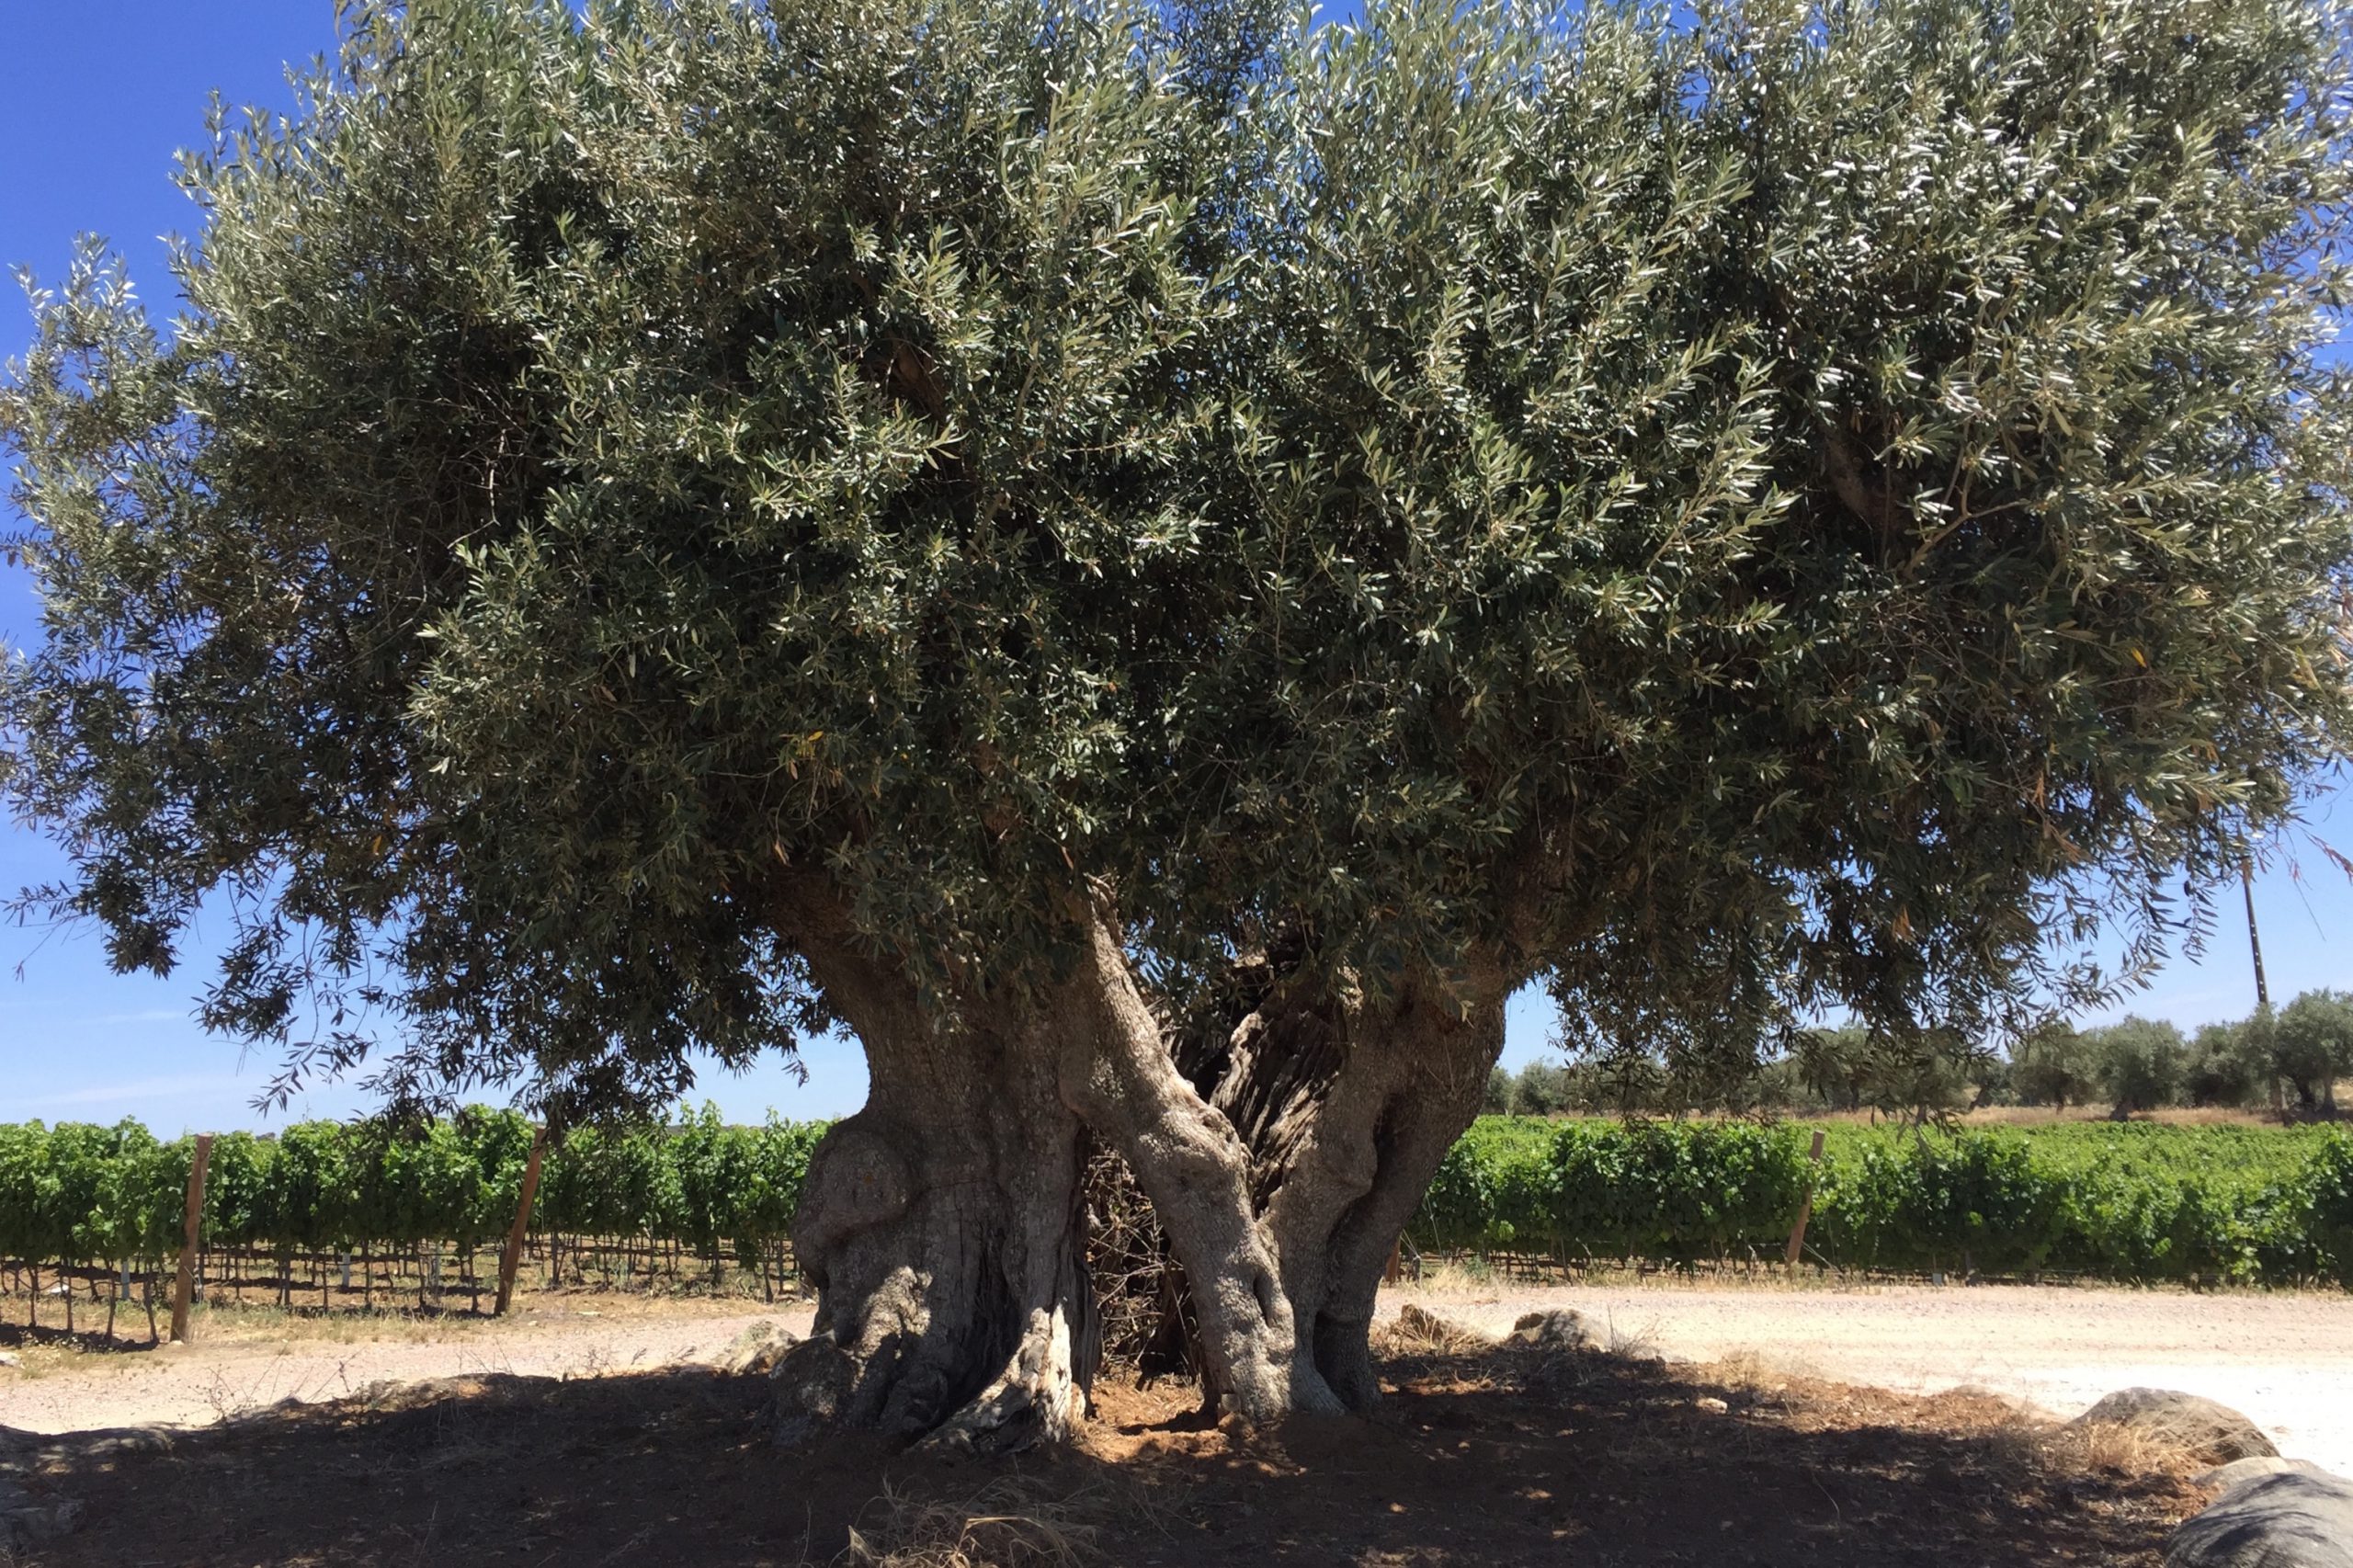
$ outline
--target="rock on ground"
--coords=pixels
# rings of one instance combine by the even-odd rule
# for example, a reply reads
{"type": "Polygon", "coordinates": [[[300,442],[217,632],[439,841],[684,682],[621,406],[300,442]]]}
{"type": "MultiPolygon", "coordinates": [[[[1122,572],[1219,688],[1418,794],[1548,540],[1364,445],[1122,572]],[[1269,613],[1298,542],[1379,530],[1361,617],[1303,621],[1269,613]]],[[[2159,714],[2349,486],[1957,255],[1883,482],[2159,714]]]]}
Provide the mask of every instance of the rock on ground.
{"type": "Polygon", "coordinates": [[[1585,1315],[1569,1308],[1528,1312],[1516,1321],[1508,1342],[1532,1347],[1561,1349],[1585,1349],[1596,1347],[1599,1342],[1585,1315]]]}
{"type": "Polygon", "coordinates": [[[722,1371],[732,1375],[764,1376],[771,1373],[787,1350],[800,1342],[800,1336],[773,1320],[765,1319],[746,1326],[722,1352],[717,1363],[722,1371]]]}
{"type": "Polygon", "coordinates": [[[2277,1449],[2268,1436],[2247,1417],[2212,1400],[2176,1391],[2130,1387],[2104,1397],[2074,1422],[2074,1426],[2111,1426],[2129,1430],[2151,1441],[2166,1443],[2218,1466],[2249,1457],[2276,1457],[2277,1449]]]}
{"type": "MultiPolygon", "coordinates": [[[[37,1497],[15,1477],[22,1467],[20,1462],[0,1462],[0,1554],[10,1554],[61,1538],[79,1528],[84,1507],[78,1500],[53,1496],[37,1497]]],[[[31,1450],[6,1442],[11,1435],[0,1428],[0,1460],[18,1460],[31,1450]]]]}
{"type": "Polygon", "coordinates": [[[2331,1472],[2307,1460],[2283,1458],[2275,1456],[2252,1456],[2219,1466],[2195,1478],[2196,1484],[2216,1490],[2218,1498],[2254,1479],[2279,1473],[2300,1472],[2325,1476],[2331,1472]]]}
{"type": "Polygon", "coordinates": [[[2353,1481],[2298,1467],[2268,1474],[2252,1474],[2233,1486],[2211,1506],[2184,1523],[2167,1544],[2166,1568],[2353,1568],[2353,1481]]]}

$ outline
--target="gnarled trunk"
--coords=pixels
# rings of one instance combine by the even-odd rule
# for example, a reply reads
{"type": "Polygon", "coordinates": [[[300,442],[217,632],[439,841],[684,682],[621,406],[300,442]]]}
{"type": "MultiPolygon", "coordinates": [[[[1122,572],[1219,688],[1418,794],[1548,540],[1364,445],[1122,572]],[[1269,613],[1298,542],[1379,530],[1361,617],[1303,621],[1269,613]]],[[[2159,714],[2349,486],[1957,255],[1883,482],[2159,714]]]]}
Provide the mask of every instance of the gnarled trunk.
{"type": "Polygon", "coordinates": [[[776,1372],[781,1437],[792,1441],[835,1423],[1002,1449],[1063,1436],[1078,1411],[1099,1349],[1085,1245],[1081,1123],[1127,1160],[1186,1278],[1208,1403],[1253,1421],[1369,1406],[1377,1397],[1367,1336],[1382,1265],[1440,1160],[1472,1116],[1501,1043],[1501,971],[1418,983],[1384,1008],[1347,1007],[1269,988],[1230,1037],[1206,1092],[1187,1079],[1129,964],[1108,898],[1097,889],[1074,914],[1080,938],[1070,972],[1022,993],[961,998],[949,1020],[927,1011],[904,972],[858,949],[837,903],[799,899],[791,935],[828,999],[865,1042],[872,1085],[867,1108],[835,1127],[817,1148],[795,1221],[795,1251],[821,1297],[815,1332],[776,1372]]]}
{"type": "Polygon", "coordinates": [[[794,1221],[795,1255],[820,1297],[813,1337],[789,1353],[774,1374],[780,1441],[803,1441],[835,1424],[1000,1452],[1064,1437],[1081,1409],[1100,1350],[1086,1256],[1080,1123],[1058,1097],[1055,1051],[1034,1020],[979,1004],[950,1023],[926,1013],[913,986],[886,965],[807,919],[798,935],[820,983],[864,1042],[872,1084],[865,1108],[831,1128],[814,1153],[794,1221]]]}
{"type": "Polygon", "coordinates": [[[1398,1239],[1449,1149],[1475,1118],[1486,1080],[1503,1045],[1503,1007],[1512,987],[1501,966],[1483,961],[1452,977],[1417,976],[1383,1004],[1344,1004],[1326,992],[1261,980],[1248,1013],[1223,1040],[1195,1041],[1188,1068],[1250,1148],[1252,1201],[1278,1251],[1282,1287],[1296,1329],[1291,1381],[1298,1407],[1367,1410],[1380,1396],[1368,1341],[1378,1287],[1398,1239]]]}
{"type": "Polygon", "coordinates": [[[1211,1406],[1256,1422],[1273,1421],[1295,1409],[1338,1408],[1293,1380],[1295,1329],[1274,1247],[1250,1198],[1248,1149],[1225,1116],[1206,1102],[1177,1071],[1167,1042],[1135,983],[1110,915],[1098,899],[1087,916],[1080,960],[1067,985],[1062,1085],[1063,1096],[1094,1131],[1123,1156],[1147,1197],[1189,1284],[1206,1395],[1211,1406]]]}

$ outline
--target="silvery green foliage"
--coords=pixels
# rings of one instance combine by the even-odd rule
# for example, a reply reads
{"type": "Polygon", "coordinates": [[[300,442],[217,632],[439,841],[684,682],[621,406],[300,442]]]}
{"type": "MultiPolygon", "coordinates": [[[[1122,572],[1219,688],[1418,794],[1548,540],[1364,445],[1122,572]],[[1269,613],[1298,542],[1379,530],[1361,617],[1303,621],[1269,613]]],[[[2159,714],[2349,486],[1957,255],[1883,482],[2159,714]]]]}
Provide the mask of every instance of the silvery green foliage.
{"type": "Polygon", "coordinates": [[[1245,557],[1214,650],[1227,678],[1212,706],[1247,713],[1194,794],[1222,801],[1211,858],[1244,856],[1261,927],[1302,921],[1360,978],[1445,955],[1475,932],[1550,973],[1576,1042],[1655,1048],[1705,1078],[1790,1016],[1837,1004],[1922,1051],[2031,1023],[2020,1004],[2110,996],[2120,976],[2086,961],[2096,937],[2122,937],[2124,978],[2208,922],[2207,893],[2342,748],[2347,717],[2346,385],[2316,361],[2342,295],[2347,112],[2343,17],[2319,6],[2190,4],[2130,8],[1907,4],[1710,8],[1686,31],[1643,10],[1371,7],[1362,25],[1304,37],[1245,119],[1269,147],[1241,276],[1254,364],[1227,507],[1245,557]]]}
{"type": "Polygon", "coordinates": [[[2121,926],[2131,962],[2159,951],[2168,918],[2203,934],[2208,888],[2227,885],[2251,831],[2277,822],[2313,770],[2340,757],[2347,731],[2347,385],[2315,360],[2345,297],[2346,17],[2335,6],[2187,4],[2135,7],[1915,6],[1772,10],[1712,19],[1707,118],[1745,153],[1749,187],[1714,292],[1752,319],[1758,350],[1773,359],[1774,483],[1794,498],[1785,531],[1751,570],[1785,608],[1756,672],[1784,743],[1761,771],[1783,790],[1758,822],[1805,891],[1805,964],[1879,1019],[1981,1010],[2034,968],[2034,940],[2121,926]]]}
{"type": "Polygon", "coordinates": [[[690,1042],[738,1062],[824,1016],[798,981],[762,884],[780,862],[836,862],[876,926],[953,963],[993,908],[1020,897],[1028,861],[1097,832],[1100,777],[1125,774],[1119,642],[1098,585],[1191,547],[1169,433],[1188,419],[1178,350],[1222,311],[1181,256],[1200,113],[1141,73],[1121,19],[921,2],[756,10],[722,4],[367,6],[294,122],[233,130],[187,176],[209,220],[181,274],[192,308],[166,349],[97,256],[42,310],[43,337],[8,404],[51,639],[7,688],[18,801],[67,827],[77,875],[57,900],[106,924],[119,963],[161,967],[197,898],[224,881],[242,895],[243,929],[209,1012],[228,1031],[316,1042],[327,1065],[354,1060],[369,1038],[347,1010],[375,1001],[405,1041],[395,1079],[467,1078],[532,1063],[588,1106],[666,1098],[690,1042]],[[299,1011],[324,983],[333,1016],[299,1011]]]}
{"type": "Polygon", "coordinates": [[[2340,292],[2346,112],[2342,19],[2290,0],[2168,0],[2132,8],[1924,0],[1702,11],[1381,4],[1346,28],[1233,9],[1058,11],[1018,0],[446,4],[356,8],[347,48],[291,120],[233,128],[185,175],[206,216],[167,341],[97,251],[40,308],[41,337],[3,401],[49,638],[6,674],[6,789],[73,851],[74,875],[37,903],[100,920],[122,965],[165,968],[198,901],[225,887],[242,917],[207,1017],[312,1065],[348,1065],[381,1038],[392,1089],[534,1074],[561,1114],[669,1097],[689,1043],[737,1062],[829,1017],[797,970],[778,869],[823,868],[853,892],[867,931],[945,993],[1051,967],[1080,879],[1115,888],[1140,960],[1172,992],[1279,933],[1365,991],[1477,947],[1553,980],[1580,1030],[1740,1050],[1789,1011],[1845,1000],[1882,1028],[1951,1036],[2064,971],[2042,942],[2116,922],[2145,954],[2271,824],[2347,735],[2345,388],[2313,360],[2340,292]]]}

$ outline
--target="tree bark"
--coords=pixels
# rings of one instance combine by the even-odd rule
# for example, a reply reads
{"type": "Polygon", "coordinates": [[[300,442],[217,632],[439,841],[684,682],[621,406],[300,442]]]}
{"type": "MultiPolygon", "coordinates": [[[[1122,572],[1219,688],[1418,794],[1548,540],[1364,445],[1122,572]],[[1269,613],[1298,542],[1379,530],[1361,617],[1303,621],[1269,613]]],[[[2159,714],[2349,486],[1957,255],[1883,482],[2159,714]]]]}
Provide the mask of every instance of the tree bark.
{"type": "Polygon", "coordinates": [[[1414,976],[1384,1002],[1344,1002],[1320,987],[1281,983],[1262,969],[1247,1012],[1225,1038],[1189,1041],[1188,1070],[1249,1145],[1252,1201],[1279,1255],[1282,1289],[1297,1328],[1291,1380],[1300,1408],[1367,1410],[1380,1399],[1369,1336],[1378,1288],[1395,1244],[1447,1153],[1474,1118],[1503,1043],[1503,1007],[1513,985],[1503,966],[1480,954],[1458,974],[1414,976]]]}
{"type": "Polygon", "coordinates": [[[1249,1188],[1250,1152],[1225,1114],[1206,1101],[1177,1070],[1166,1039],[1135,982],[1107,901],[1099,892],[1088,900],[1079,961],[1070,982],[1063,1050],[1063,1094],[1072,1108],[1124,1158],[1148,1198],[1188,1282],[1198,1329],[1205,1395],[1211,1407],[1260,1424],[1295,1411],[1340,1408],[1318,1384],[1294,1381],[1297,1335],[1273,1240],[1256,1211],[1249,1188]]]}
{"type": "Polygon", "coordinates": [[[865,1108],[831,1128],[815,1151],[792,1228],[796,1258],[819,1294],[813,1335],[787,1354],[775,1373],[779,1442],[802,1442],[836,1425],[997,1453],[1064,1437],[1082,1408],[1100,1349],[1086,1264],[1080,1123],[1057,1095],[1055,1052],[1035,1019],[1009,1003],[975,1002],[950,1023],[926,1010],[914,986],[891,965],[859,951],[842,919],[803,914],[793,935],[816,980],[864,1043],[872,1085],[865,1108]]]}
{"type": "Polygon", "coordinates": [[[789,933],[826,997],[865,1043],[872,1087],[867,1108],[832,1129],[815,1152],[794,1224],[794,1252],[820,1296],[813,1337],[790,1353],[776,1372],[780,1439],[800,1442],[835,1424],[999,1451],[1064,1437],[1081,1407],[1100,1350],[1086,1249],[1082,1125],[1122,1155],[1148,1199],[1183,1276],[1207,1404],[1255,1423],[1369,1407],[1379,1396],[1368,1342],[1375,1295],[1392,1247],[1447,1151],[1473,1117],[1500,1046],[1506,979],[1495,965],[1417,981],[1374,1007],[1269,987],[1229,1035],[1213,1070],[1189,1080],[1133,973],[1108,894],[1098,888],[1073,900],[1075,958],[1063,974],[929,1009],[902,967],[862,949],[838,901],[803,887],[789,933]]]}

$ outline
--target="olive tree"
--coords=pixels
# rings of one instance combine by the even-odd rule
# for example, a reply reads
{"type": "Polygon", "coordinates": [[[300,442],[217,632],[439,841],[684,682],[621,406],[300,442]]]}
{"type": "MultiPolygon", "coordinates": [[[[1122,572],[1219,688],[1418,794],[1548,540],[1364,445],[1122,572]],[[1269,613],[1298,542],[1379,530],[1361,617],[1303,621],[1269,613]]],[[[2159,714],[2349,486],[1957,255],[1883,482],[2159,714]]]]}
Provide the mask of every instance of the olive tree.
{"type": "Polygon", "coordinates": [[[2239,1022],[2214,1022],[2200,1027],[2189,1041],[2188,1064],[2183,1074],[2183,1095],[2192,1106],[2245,1107],[2261,1099],[2263,1084],[2277,1081],[2273,1057],[2262,1040],[2269,1021],[2260,1017],[2239,1022]]]}
{"type": "Polygon", "coordinates": [[[1371,7],[1359,25],[1307,38],[1252,131],[1269,139],[1244,321],[1259,380],[1215,511],[1251,566],[1193,684],[1250,720],[1208,758],[1194,798],[1219,802],[1218,835],[1161,879],[1233,875],[1217,948],[1243,953],[1180,1048],[1189,1072],[1251,1144],[1253,1202],[1274,1231],[1302,1349],[1293,1381],[1359,1404],[1373,1392],[1363,1335],[1388,1243],[1481,1096],[1513,989],[1542,976],[1580,1038],[1699,1079],[1742,1068],[1791,1020],[1844,1006],[1893,1062],[2030,1031],[2044,1006],[2110,1002],[2206,912],[2250,842],[2342,748],[2347,730],[2345,386],[2316,360],[2343,289],[2344,64],[2335,14],[2294,6],[2006,6],[1925,3],[1703,9],[1690,31],[1602,6],[1545,27],[1508,14],[1371,7]],[[2105,971],[2086,956],[2103,933],[2123,935],[2124,962],[2105,971]]]}
{"type": "Polygon", "coordinates": [[[40,336],[1,403],[47,633],[4,677],[10,798],[63,839],[73,873],[33,904],[98,921],[119,965],[162,970],[208,896],[236,919],[205,1020],[286,1051],[290,1074],[371,1069],[395,1097],[516,1080],[558,1120],[661,1103],[686,1085],[693,1049],[735,1063],[838,1024],[864,1044],[873,1091],[814,1153],[794,1235],[820,1313],[778,1380],[789,1434],[845,1423],[997,1446],[1065,1431],[1095,1361],[1078,1169],[1088,1131],[1128,1159],[1189,1280],[1210,1397],[1251,1419],[1372,1401],[1368,1331],[1381,1262],[1489,1079],[1512,991],[1544,977],[1585,1035],[1715,1057],[1835,1003],[1889,1042],[1960,1039],[2044,987],[2083,998],[2113,985],[2050,948],[2120,922],[2144,958],[2279,819],[2347,735],[2345,390],[2319,368],[2344,193],[2343,79],[2331,17],[2283,0],[2100,8],[1907,0],[1700,13],[1384,4],[1347,28],[993,0],[424,4],[354,7],[347,49],[290,120],[231,128],[186,170],[205,222],[177,267],[188,311],[165,336],[99,253],[39,305],[40,336]]]}
{"type": "Polygon", "coordinates": [[[2046,1024],[2025,1036],[2011,1048],[2013,1077],[2023,1104],[2048,1104],[2063,1112],[2070,1104],[2083,1105],[2097,1093],[2100,1063],[2086,1036],[2063,1022],[2046,1024]]]}
{"type": "Polygon", "coordinates": [[[2095,1063],[2098,1081],[2110,1100],[2114,1115],[2120,1119],[2131,1112],[2152,1110],[2175,1102],[2179,1096],[2188,1064],[2188,1048],[2177,1028],[2169,1022],[2130,1016],[2114,1024],[2086,1031],[2082,1037],[2085,1049],[2095,1063]]]}
{"type": "Polygon", "coordinates": [[[2275,1070],[2294,1085],[2302,1110],[2333,1113],[2336,1110],[2336,1084],[2353,1073],[2353,995],[2324,988],[2304,992],[2280,1010],[2272,1023],[2270,1043],[2275,1070]]]}
{"type": "Polygon", "coordinates": [[[874,1094],[818,1151],[796,1235],[833,1360],[804,1379],[813,1413],[920,1434],[967,1412],[974,1434],[1059,1432],[1091,1365],[1074,1101],[1147,1116],[1150,1098],[1091,1078],[1098,1037],[1140,1040],[1145,1015],[1097,906],[1097,882],[1151,753],[1120,612],[1192,548],[1183,476],[1192,342],[1230,311],[1193,212],[1203,108],[1136,57],[1137,25],[1015,5],[564,6],[519,3],[358,7],[346,51],[291,122],[232,128],[186,175],[207,222],[178,264],[189,313],[160,340],[115,267],[95,254],[41,310],[41,335],[6,404],[48,642],[7,676],[15,798],[62,828],[76,873],[51,902],[101,922],[119,964],[165,969],[200,898],[225,891],[239,929],[204,1012],[216,1028],[285,1046],[292,1073],[373,1067],[387,1092],[421,1096],[521,1074],[558,1121],[660,1105],[683,1086],[691,1048],[733,1064],[837,1022],[866,1044],[874,1094]]]}

